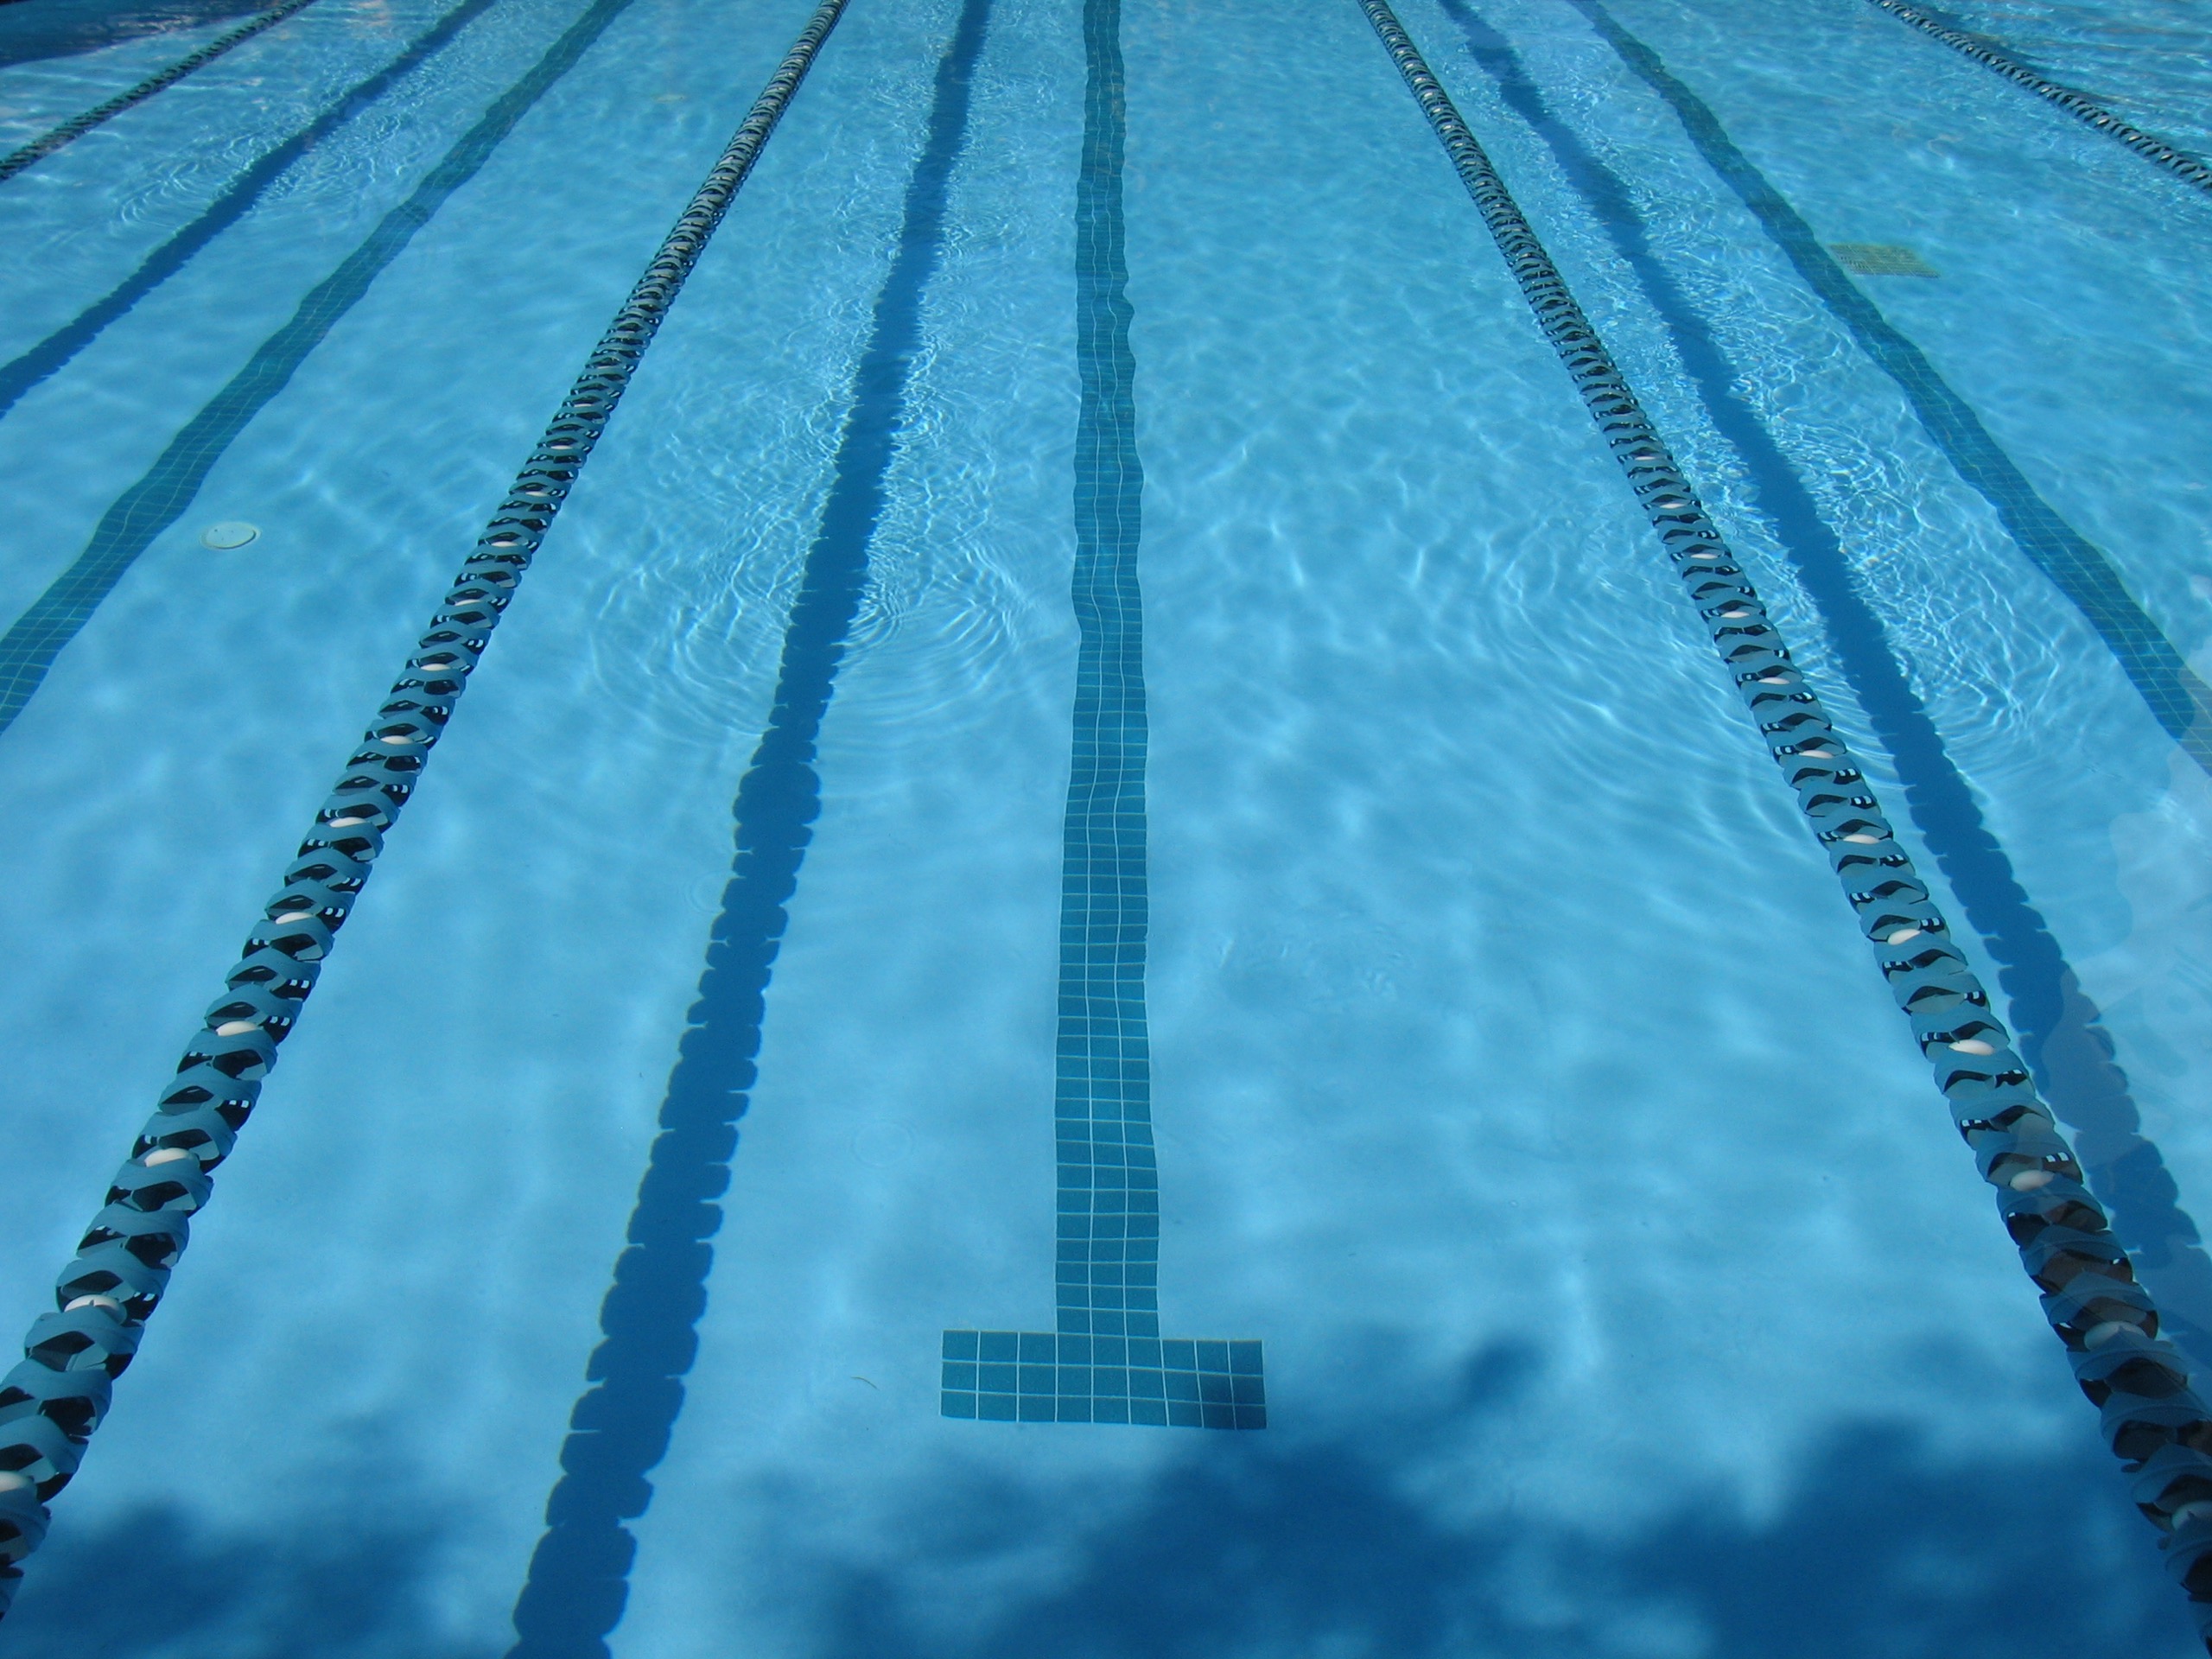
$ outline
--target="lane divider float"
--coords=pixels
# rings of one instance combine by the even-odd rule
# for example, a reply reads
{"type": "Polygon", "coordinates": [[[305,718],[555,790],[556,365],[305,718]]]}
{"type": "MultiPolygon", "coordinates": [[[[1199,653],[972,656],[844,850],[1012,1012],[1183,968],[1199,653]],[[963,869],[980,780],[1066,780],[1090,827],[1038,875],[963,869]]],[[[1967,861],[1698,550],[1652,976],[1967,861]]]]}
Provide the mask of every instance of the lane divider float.
{"type": "Polygon", "coordinates": [[[26,1340],[26,1358],[0,1380],[0,1613],[21,1582],[21,1560],[41,1543],[50,1522],[46,1503],[72,1478],[110,1401],[112,1380],[125,1369],[188,1241],[189,1217],[209,1200],[212,1172],[230,1153],[341,928],[499,620],[664,319],[848,2],[823,0],[603,335],[380,707],[204,1020],[56,1287],[57,1310],[35,1320],[26,1340]]]}
{"type": "Polygon", "coordinates": [[[1797,667],[1766,609],[1510,192],[1385,0],[1357,0],[1459,172],[1537,321],[1569,372],[1821,846],[1969,1147],[2085,1394],[2100,1408],[2107,1446],[2127,1465],[2138,1507],[2160,1531],[2170,1571],[2185,1590],[2212,1652],[2212,1409],[2190,1387],[2186,1360],[2158,1335],[2158,1315],[2003,1026],[1842,737],[1797,667]]]}

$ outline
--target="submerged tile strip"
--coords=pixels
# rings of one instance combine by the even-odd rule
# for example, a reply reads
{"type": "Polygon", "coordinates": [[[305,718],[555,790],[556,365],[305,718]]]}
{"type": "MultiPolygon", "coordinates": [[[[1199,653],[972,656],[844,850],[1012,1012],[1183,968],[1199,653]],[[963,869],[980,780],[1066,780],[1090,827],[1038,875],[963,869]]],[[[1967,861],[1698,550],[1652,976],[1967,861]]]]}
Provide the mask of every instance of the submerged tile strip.
{"type": "MultiPolygon", "coordinates": [[[[188,1242],[190,1219],[211,1198],[211,1171],[229,1155],[372,868],[506,608],[664,320],[847,2],[823,0],[599,341],[378,711],[207,1014],[55,1288],[57,1310],[35,1320],[25,1342],[26,1358],[0,1379],[0,1612],[22,1580],[19,1563],[42,1542],[50,1520],[44,1503],[70,1482],[188,1242]]],[[[577,55],[626,0],[613,0],[588,34],[564,36],[577,55]]],[[[315,1248],[311,1231],[296,1246],[315,1248]]]]}
{"type": "Polygon", "coordinates": [[[1768,236],[1872,361],[1895,381],[1924,429],[1962,480],[1983,497],[2020,551],[2074,605],[2110,652],[2158,723],[2199,767],[2212,774],[2212,691],[2135,599],[2111,561],[2039,493],[1965,399],[1950,386],[1916,344],[1898,329],[1847,275],[1798,212],[1734,142],[1712,110],[1649,46],[1627,32],[1600,0],[1570,0],[1632,73],[1666,102],[1705,161],[1754,215],[1768,236]]]}
{"type": "Polygon", "coordinates": [[[2158,1313],[2082,1179],[2081,1170],[1941,914],[1885,817],[1866,779],[1789,652],[1758,595],[1501,179],[1385,0],[1358,0],[1474,200],[1522,294],[1572,378],[1826,854],[1985,1179],[2085,1394],[2101,1408],[2105,1440],[2133,1476],[2136,1503],[2163,1533],[2168,1563],[2212,1643],[2212,1409],[2191,1390],[2183,1355],[2158,1337],[2158,1313]]]}
{"type": "Polygon", "coordinates": [[[1267,1426],[1260,1343],[1160,1339],[1158,1313],[1159,1210],[1145,988],[1148,912],[1145,780],[1147,738],[1139,580],[1142,472],[1137,445],[1122,206],[1125,115],[1119,0],[1085,0],[1086,100],[1076,209],[1077,353],[1080,385],[1075,492],[1076,559],[1071,593],[1080,637],[1062,890],[1056,1071],[1058,1193],[1056,1332],[954,1330],[944,1335],[941,1410],[946,1417],[992,1421],[1108,1422],[1246,1430],[1267,1426]]]}
{"type": "Polygon", "coordinates": [[[1201,1341],[1045,1332],[951,1331],[945,1333],[942,1363],[944,1416],[1006,1421],[1104,1422],[1219,1428],[1265,1427],[1262,1345],[1258,1341],[1201,1341]]]}
{"type": "Polygon", "coordinates": [[[2199,188],[2212,192],[2212,165],[2128,123],[2079,92],[2058,84],[1999,49],[1998,41],[1957,29],[1936,16],[1898,0],[1871,0],[1872,3],[2062,108],[2088,125],[2112,137],[2199,188]]]}
{"type": "Polygon", "coordinates": [[[0,158],[0,183],[8,180],[118,115],[154,96],[312,3],[314,0],[282,0],[282,3],[119,94],[67,120],[0,158]]]}

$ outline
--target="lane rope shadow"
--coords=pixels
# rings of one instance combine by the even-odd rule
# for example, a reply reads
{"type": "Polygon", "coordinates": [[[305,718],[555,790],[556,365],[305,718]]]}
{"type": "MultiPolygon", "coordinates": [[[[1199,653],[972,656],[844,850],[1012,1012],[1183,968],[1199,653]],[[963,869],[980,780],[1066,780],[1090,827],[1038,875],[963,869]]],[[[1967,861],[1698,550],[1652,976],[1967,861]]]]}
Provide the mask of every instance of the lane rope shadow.
{"type": "Polygon", "coordinates": [[[908,184],[897,250],[875,303],[823,513],[788,620],[771,715],[735,793],[735,855],[645,1173],[600,1319],[603,1338],[588,1362],[589,1387],[575,1405],[540,1538],[512,1616],[518,1638],[507,1659],[601,1659],[626,1607],[637,1541],[625,1523],[643,1516],[653,1496],[649,1475],[666,1454],[695,1358],[730,1163],[754,1080],[768,986],[821,798],[817,745],[868,575],[870,549],[905,415],[906,391],[922,344],[922,302],[943,256],[950,181],[967,137],[973,79],[983,47],[991,0],[967,0],[938,68],[925,143],[908,184]]]}

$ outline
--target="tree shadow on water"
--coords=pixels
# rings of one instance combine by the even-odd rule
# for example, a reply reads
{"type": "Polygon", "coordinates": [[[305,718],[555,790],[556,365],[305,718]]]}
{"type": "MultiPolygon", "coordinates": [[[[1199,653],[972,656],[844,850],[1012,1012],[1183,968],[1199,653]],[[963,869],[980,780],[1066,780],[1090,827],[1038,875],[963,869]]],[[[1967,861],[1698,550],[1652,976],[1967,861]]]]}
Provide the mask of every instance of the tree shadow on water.
{"type": "Polygon", "coordinates": [[[99,1525],[78,1526],[61,1515],[49,1544],[27,1566],[26,1582],[0,1633],[0,1656],[16,1659],[492,1659],[500,1646],[460,1643],[435,1629],[426,1583],[442,1541],[419,1517],[438,1514],[438,1506],[426,1503],[409,1514],[360,1509],[277,1519],[257,1529],[222,1530],[200,1522],[174,1504],[145,1505],[99,1525]]]}
{"type": "MultiPolygon", "coordinates": [[[[1903,1422],[1840,1421],[1808,1451],[1770,1510],[1749,1515],[1729,1491],[1690,1489],[1617,1529],[1565,1524],[1516,1499],[1484,1452],[1510,1431],[1544,1368],[1533,1351],[1503,1345],[1480,1351],[1421,1404],[1388,1403],[1346,1421],[1248,1434],[978,1424],[979,1434],[1157,1433],[1166,1459],[1131,1484],[1101,1473],[1028,1477],[997,1456],[917,1479],[873,1555],[828,1541],[855,1513],[836,1489],[849,1466],[791,1479],[727,1519],[733,1583],[789,1618],[785,1640],[747,1642],[733,1630],[715,1649],[772,1659],[2196,1659],[2187,1618],[2116,1472],[2088,1434],[2054,1451],[2009,1446],[1954,1455],[1903,1422]]],[[[342,1503],[279,1510],[251,1528],[216,1528],[172,1504],[82,1523],[65,1515],[0,1635],[0,1659],[493,1659],[506,1644],[461,1640],[437,1617],[437,1580],[462,1508],[414,1491],[378,1497],[375,1479],[346,1468],[327,1483],[342,1503]]],[[[1410,1367],[1381,1363],[1370,1374],[1405,1377],[1410,1367]]]]}
{"type": "MultiPolygon", "coordinates": [[[[2200,1656],[2178,1592],[2164,1579],[2150,1529],[2133,1513],[2117,1471],[2085,1433],[2081,1451],[1938,1455],[1913,1427],[1871,1421],[1838,1424],[1802,1461],[1776,1510],[1754,1517],[1725,1491],[1690,1491],[1635,1529],[1602,1535],[1516,1513],[1509,1497],[1440,1504],[1412,1496],[1438,1441],[1405,1419],[1310,1436],[1272,1431],[1193,1445],[1158,1472],[1135,1505],[1096,1505],[1063,1577],[1002,1605],[980,1630],[944,1611],[964,1601],[955,1587],[1034,1538],[1028,1526],[944,1525],[945,1517],[980,1503],[1008,1513],[1083,1515],[1084,1493],[934,1484],[933,1525],[912,1529],[903,1563],[794,1562],[785,1588],[805,1586],[816,1659],[2143,1659],[2200,1656]]],[[[1471,1366],[1470,1396],[1497,1392],[1498,1366],[1471,1366]]],[[[1480,1459],[1457,1465],[1480,1483],[1480,1459]]]]}

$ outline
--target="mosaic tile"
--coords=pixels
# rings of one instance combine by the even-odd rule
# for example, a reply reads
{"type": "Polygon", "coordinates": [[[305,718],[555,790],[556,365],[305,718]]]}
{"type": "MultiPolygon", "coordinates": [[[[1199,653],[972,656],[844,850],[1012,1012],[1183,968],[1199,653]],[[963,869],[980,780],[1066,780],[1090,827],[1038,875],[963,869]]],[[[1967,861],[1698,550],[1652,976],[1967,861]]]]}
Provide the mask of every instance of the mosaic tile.
{"type": "Polygon", "coordinates": [[[953,1418],[1007,1421],[1106,1422],[1247,1429],[1264,1428],[1267,1420],[1259,1342],[1154,1342],[1130,1357],[1160,1361],[1151,1365],[1089,1366],[1098,1338],[1065,1333],[955,1331],[944,1333],[942,1389],[942,1414],[953,1418]],[[979,1368],[966,1358],[993,1338],[1027,1352],[1051,1353],[1058,1363],[979,1368]]]}
{"type": "Polygon", "coordinates": [[[1159,1199],[1150,1114],[1150,1060],[1144,982],[1148,912],[1145,776],[1147,734],[1138,563],[1143,473],[1137,449],[1122,204],[1123,115],[1118,0],[1087,0],[1084,20],[1089,72],[1076,218],[1079,405],[1074,501],[1077,545],[1071,595],[1080,632],[1063,872],[1055,1093],[1057,1197],[1054,1332],[947,1332],[943,1414],[985,1421],[1140,1423],[1238,1428],[1266,1426],[1258,1342],[1160,1342],[1157,1295],[1159,1199]],[[1010,1389],[988,1364],[971,1381],[967,1362],[1018,1351],[1022,1363],[1010,1389]],[[1232,1382],[1231,1351],[1243,1361],[1232,1382]]]}
{"type": "Polygon", "coordinates": [[[1910,247],[1898,245],[1844,242],[1828,245],[1828,250],[1847,270],[1859,275],[1938,278],[1942,274],[1910,247]]]}

